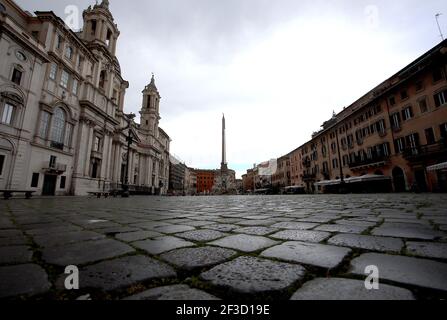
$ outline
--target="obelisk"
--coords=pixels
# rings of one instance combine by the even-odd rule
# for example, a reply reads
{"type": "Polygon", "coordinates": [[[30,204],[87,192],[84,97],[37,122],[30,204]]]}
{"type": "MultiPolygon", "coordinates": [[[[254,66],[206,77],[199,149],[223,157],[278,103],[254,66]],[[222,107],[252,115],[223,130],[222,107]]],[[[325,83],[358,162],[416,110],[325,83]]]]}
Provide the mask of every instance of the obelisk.
{"type": "Polygon", "coordinates": [[[226,130],[225,119],[225,115],[223,115],[222,122],[222,154],[221,171],[226,172],[228,169],[226,158],[226,130]]]}

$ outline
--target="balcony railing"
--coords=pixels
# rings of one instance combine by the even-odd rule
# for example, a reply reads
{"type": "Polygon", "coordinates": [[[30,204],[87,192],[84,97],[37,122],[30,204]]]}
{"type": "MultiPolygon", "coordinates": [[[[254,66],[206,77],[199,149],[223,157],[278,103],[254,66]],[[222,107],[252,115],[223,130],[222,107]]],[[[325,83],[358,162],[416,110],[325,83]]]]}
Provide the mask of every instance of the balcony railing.
{"type": "Polygon", "coordinates": [[[43,165],[43,167],[44,171],[58,173],[62,173],[66,172],[67,168],[67,165],[56,163],[45,162],[43,165]]]}
{"type": "Polygon", "coordinates": [[[349,166],[350,169],[353,169],[361,167],[369,166],[382,163],[387,162],[389,158],[389,156],[383,156],[385,155],[378,156],[380,155],[375,155],[369,158],[365,157],[366,158],[362,160],[360,159],[356,159],[356,161],[350,163],[349,166]]]}
{"type": "Polygon", "coordinates": [[[301,176],[304,181],[315,180],[316,178],[316,174],[304,174],[301,176]]]}
{"type": "Polygon", "coordinates": [[[445,141],[441,141],[437,143],[428,145],[419,146],[411,148],[404,149],[403,156],[408,160],[419,160],[425,158],[432,158],[443,155],[447,156],[447,140],[445,141]]]}

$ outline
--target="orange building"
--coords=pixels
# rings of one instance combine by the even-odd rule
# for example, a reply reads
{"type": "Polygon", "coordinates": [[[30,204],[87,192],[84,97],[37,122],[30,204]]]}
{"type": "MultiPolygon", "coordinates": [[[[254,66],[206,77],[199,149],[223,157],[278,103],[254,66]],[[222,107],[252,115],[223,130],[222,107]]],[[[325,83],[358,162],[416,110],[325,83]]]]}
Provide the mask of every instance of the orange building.
{"type": "Polygon", "coordinates": [[[211,193],[213,189],[215,177],[215,170],[205,170],[195,169],[194,172],[196,173],[197,179],[197,193],[201,194],[206,193],[211,193]]]}

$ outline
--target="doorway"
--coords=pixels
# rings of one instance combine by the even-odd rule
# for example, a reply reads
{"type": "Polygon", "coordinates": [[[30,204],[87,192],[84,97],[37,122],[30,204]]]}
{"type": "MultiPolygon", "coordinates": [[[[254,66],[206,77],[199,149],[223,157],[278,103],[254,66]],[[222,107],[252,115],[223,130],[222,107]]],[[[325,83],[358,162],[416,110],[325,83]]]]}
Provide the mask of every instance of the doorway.
{"type": "Polygon", "coordinates": [[[426,177],[424,169],[418,169],[416,170],[415,171],[415,178],[417,186],[420,192],[427,192],[428,190],[427,182],[426,181],[426,177]]]}
{"type": "Polygon", "coordinates": [[[57,181],[57,176],[55,175],[45,175],[44,178],[43,188],[42,195],[45,196],[55,196],[56,187],[57,181]]]}
{"type": "Polygon", "coordinates": [[[406,190],[406,185],[405,178],[403,170],[399,167],[397,167],[393,169],[392,173],[394,185],[394,191],[397,192],[405,192],[406,190]]]}

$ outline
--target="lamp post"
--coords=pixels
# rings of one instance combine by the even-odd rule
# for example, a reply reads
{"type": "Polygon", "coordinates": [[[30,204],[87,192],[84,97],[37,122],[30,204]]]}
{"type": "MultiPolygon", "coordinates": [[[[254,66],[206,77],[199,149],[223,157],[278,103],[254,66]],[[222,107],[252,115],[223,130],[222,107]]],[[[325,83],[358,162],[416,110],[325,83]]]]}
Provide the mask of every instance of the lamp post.
{"type": "Polygon", "coordinates": [[[127,115],[126,115],[128,123],[128,126],[122,130],[128,129],[128,134],[126,139],[127,143],[127,151],[126,164],[125,181],[123,185],[123,190],[122,197],[127,198],[130,196],[129,187],[129,179],[130,159],[130,149],[133,142],[133,139],[131,133],[131,125],[133,120],[136,116],[135,114],[131,113],[127,115]]]}

